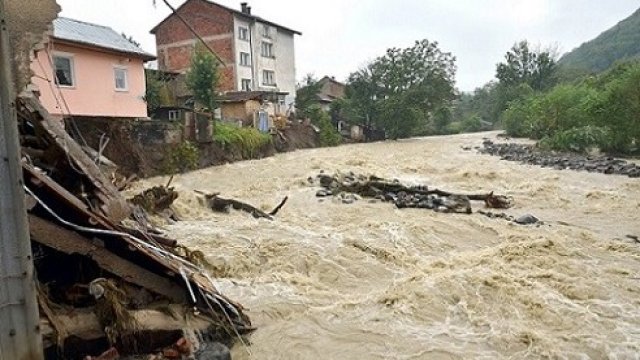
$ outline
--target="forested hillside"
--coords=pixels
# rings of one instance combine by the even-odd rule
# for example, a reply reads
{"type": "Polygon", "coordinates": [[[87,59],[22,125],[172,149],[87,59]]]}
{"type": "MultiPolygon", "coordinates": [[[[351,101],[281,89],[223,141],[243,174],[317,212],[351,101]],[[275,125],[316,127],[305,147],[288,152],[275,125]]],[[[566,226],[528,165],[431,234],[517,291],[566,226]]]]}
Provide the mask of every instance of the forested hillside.
{"type": "Polygon", "coordinates": [[[584,44],[563,56],[559,61],[559,65],[564,68],[584,72],[600,72],[605,70],[612,66],[615,62],[640,57],[640,8],[634,14],[622,21],[612,28],[604,32],[594,39],[584,44]]]}

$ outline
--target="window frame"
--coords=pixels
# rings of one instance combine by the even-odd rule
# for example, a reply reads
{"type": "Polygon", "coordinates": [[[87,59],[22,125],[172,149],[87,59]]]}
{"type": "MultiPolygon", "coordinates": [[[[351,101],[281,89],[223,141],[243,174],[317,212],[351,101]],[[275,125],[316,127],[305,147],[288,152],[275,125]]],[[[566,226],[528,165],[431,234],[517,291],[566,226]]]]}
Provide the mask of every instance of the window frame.
{"type": "Polygon", "coordinates": [[[249,31],[248,27],[242,26],[238,26],[238,30],[239,36],[238,34],[238,39],[244,41],[249,41],[249,31]]]}
{"type": "Polygon", "coordinates": [[[272,38],[271,31],[271,26],[267,25],[268,24],[263,24],[262,27],[262,36],[265,38],[270,39],[272,38]]]}
{"type": "Polygon", "coordinates": [[[252,66],[250,53],[246,52],[240,52],[240,60],[239,62],[241,66],[250,67],[252,66]],[[246,63],[242,60],[246,58],[247,62],[246,63]]]}
{"type": "Polygon", "coordinates": [[[129,90],[128,71],[128,67],[126,66],[118,65],[114,65],[113,68],[114,84],[114,88],[116,92],[128,92],[129,90]],[[125,87],[123,88],[118,88],[118,84],[116,74],[119,70],[124,72],[124,77],[125,87]]]}
{"type": "Polygon", "coordinates": [[[54,52],[52,55],[53,70],[52,68],[54,84],[58,87],[63,88],[72,89],[76,88],[77,84],[75,70],[75,61],[74,54],[65,52],[54,52]],[[70,75],[71,85],[59,84],[57,75],[56,64],[56,58],[61,58],[69,60],[69,71],[70,75]]]}
{"type": "Polygon", "coordinates": [[[273,43],[262,41],[261,44],[261,53],[262,57],[269,58],[275,58],[274,49],[273,43]],[[269,49],[268,50],[268,51],[265,50],[269,49]]]}
{"type": "Polygon", "coordinates": [[[241,87],[242,91],[252,91],[252,81],[253,80],[244,78],[242,79],[241,80],[241,87]],[[248,85],[245,89],[245,84],[249,84],[248,85]]]}
{"type": "Polygon", "coordinates": [[[180,120],[181,116],[181,111],[179,110],[169,110],[168,113],[168,117],[169,121],[175,121],[180,120]]]}
{"type": "Polygon", "coordinates": [[[271,70],[263,70],[262,77],[262,85],[265,86],[272,87],[276,87],[277,85],[275,79],[275,71],[271,70]],[[271,82],[267,82],[268,78],[270,78],[271,82]]]}

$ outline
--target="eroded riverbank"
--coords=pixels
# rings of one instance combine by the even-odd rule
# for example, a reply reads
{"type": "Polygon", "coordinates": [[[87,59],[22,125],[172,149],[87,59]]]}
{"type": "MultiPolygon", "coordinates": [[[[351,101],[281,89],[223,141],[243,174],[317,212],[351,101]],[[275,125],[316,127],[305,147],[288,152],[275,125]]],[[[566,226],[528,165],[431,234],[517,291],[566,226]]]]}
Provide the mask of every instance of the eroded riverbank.
{"type": "MultiPolygon", "coordinates": [[[[577,357],[606,358],[633,358],[640,350],[640,245],[625,236],[640,235],[640,180],[626,177],[538,168],[461,150],[466,146],[481,146],[483,136],[496,137],[495,133],[419,139],[308,150],[202,170],[175,178],[173,183],[181,193],[176,209],[185,220],[167,228],[172,236],[189,240],[187,245],[205,252],[209,261],[223,270],[219,285],[226,294],[246,305],[258,330],[251,337],[250,356],[242,345],[233,350],[236,359],[432,359],[577,357]],[[319,202],[306,179],[321,170],[373,174],[465,193],[491,191],[513,197],[515,206],[505,212],[516,217],[529,212],[546,222],[544,227],[523,227],[481,215],[449,214],[413,209],[397,209],[387,204],[362,201],[349,205],[330,200],[319,202]],[[275,221],[257,220],[245,213],[215,214],[200,205],[193,190],[219,192],[269,209],[286,195],[290,199],[275,221]]],[[[138,186],[164,183],[166,178],[156,178],[138,186]]]]}

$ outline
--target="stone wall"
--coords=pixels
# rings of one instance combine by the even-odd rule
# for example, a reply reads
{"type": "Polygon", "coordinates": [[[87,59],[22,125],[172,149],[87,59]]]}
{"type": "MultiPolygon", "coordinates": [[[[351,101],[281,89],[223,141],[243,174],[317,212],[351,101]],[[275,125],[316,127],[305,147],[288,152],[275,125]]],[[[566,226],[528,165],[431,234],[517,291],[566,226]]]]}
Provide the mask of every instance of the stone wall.
{"type": "Polygon", "coordinates": [[[43,37],[51,31],[51,23],[56,18],[60,8],[55,0],[0,0],[5,2],[5,9],[7,17],[7,24],[10,35],[10,40],[14,58],[13,67],[15,90],[19,92],[25,89],[30,83],[32,78],[30,67],[33,50],[43,43],[43,37]]]}

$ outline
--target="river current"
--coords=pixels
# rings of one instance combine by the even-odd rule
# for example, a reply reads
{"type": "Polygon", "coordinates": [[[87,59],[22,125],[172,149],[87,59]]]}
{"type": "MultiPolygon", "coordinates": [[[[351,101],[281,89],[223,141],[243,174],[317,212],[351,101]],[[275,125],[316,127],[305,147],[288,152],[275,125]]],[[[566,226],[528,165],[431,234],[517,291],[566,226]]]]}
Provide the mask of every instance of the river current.
{"type": "MultiPolygon", "coordinates": [[[[250,346],[237,345],[233,350],[233,359],[640,359],[640,244],[626,235],[640,235],[640,179],[581,172],[552,170],[505,161],[461,148],[481,146],[483,137],[495,138],[496,132],[304,150],[260,160],[229,164],[178,176],[172,182],[181,195],[174,207],[183,221],[165,227],[170,235],[192,248],[202,251],[217,270],[218,287],[224,294],[244,305],[258,330],[249,337],[250,346]],[[361,200],[349,206],[334,199],[319,200],[306,179],[322,171],[365,173],[462,193],[494,192],[513,197],[515,206],[505,212],[514,216],[533,214],[544,222],[543,226],[521,226],[476,214],[446,214],[420,209],[397,209],[391,204],[361,200]],[[217,214],[204,207],[193,190],[218,193],[270,210],[286,195],[290,199],[274,221],[257,220],[245,213],[217,214]]],[[[166,182],[166,178],[153,178],[136,185],[136,189],[166,182]]],[[[483,208],[483,203],[473,203],[474,212],[483,208]]]]}

